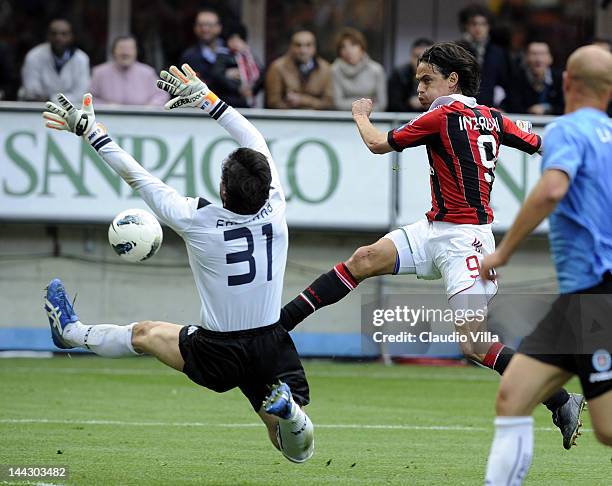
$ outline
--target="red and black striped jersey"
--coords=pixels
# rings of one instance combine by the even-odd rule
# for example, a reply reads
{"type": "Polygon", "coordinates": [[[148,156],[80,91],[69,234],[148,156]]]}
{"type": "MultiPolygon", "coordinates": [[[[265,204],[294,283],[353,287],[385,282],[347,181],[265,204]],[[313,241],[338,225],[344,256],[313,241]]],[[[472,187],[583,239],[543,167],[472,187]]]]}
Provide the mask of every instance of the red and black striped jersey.
{"type": "Polygon", "coordinates": [[[428,111],[404,125],[388,132],[388,142],[394,150],[400,151],[405,148],[426,145],[430,167],[430,180],[432,199],[432,209],[425,214],[429,220],[475,224],[487,224],[493,222],[493,213],[489,205],[491,189],[494,181],[494,172],[500,145],[506,145],[531,154],[535,153],[541,145],[541,138],[537,135],[522,130],[513,122],[495,109],[476,104],[476,100],[459,94],[437,98],[428,111]]]}

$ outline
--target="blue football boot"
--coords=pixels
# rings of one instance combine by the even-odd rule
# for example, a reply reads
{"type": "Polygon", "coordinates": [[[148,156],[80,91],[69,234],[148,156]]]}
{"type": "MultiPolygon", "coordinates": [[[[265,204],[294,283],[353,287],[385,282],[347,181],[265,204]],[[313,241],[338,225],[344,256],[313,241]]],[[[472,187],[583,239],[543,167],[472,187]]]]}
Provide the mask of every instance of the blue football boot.
{"type": "Polygon", "coordinates": [[[56,278],[52,280],[46,288],[46,293],[44,305],[49,321],[53,341],[56,346],[61,349],[69,349],[74,347],[67,344],[62,337],[64,328],[69,324],[79,320],[68,297],[64,286],[61,280],[56,278]]]}
{"type": "Polygon", "coordinates": [[[263,406],[265,411],[269,414],[275,415],[286,420],[291,416],[292,408],[292,395],[289,386],[285,383],[279,381],[278,383],[272,386],[269,396],[264,401],[263,406]]]}

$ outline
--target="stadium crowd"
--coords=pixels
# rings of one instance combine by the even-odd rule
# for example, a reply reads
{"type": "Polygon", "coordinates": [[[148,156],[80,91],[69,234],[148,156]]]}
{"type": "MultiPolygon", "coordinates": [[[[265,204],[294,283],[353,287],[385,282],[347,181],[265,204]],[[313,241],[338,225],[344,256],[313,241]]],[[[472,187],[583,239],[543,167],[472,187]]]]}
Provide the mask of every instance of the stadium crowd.
{"type": "MultiPolygon", "coordinates": [[[[318,55],[316,33],[306,29],[293,31],[286,53],[265,66],[253,53],[248,43],[247,30],[243,25],[233,23],[226,25],[214,9],[202,9],[195,16],[193,27],[195,42],[185,50],[175,64],[189,63],[201,78],[223,99],[236,108],[258,106],[258,93],[266,108],[279,109],[351,110],[352,100],[363,97],[372,98],[376,111],[411,112],[423,110],[417,98],[416,65],[420,55],[434,42],[425,38],[416,39],[412,44],[407,62],[394,68],[388,78],[382,65],[369,55],[367,40],[363,33],[353,27],[345,27],[338,33],[335,46],[336,58],[332,63],[318,55]]],[[[132,105],[164,105],[168,96],[155,88],[156,71],[152,67],[138,61],[138,40],[130,34],[113,39],[110,60],[90,69],[89,55],[78,47],[71,23],[64,18],[56,18],[48,25],[47,42],[35,46],[26,54],[21,71],[22,84],[17,91],[8,85],[17,82],[7,74],[9,68],[4,51],[0,50],[0,98],[11,99],[3,93],[17,92],[17,100],[41,101],[49,99],[61,91],[70,99],[78,99],[86,92],[91,92],[99,104],[132,105]]],[[[481,86],[477,98],[479,103],[513,113],[560,115],[564,107],[561,71],[554,68],[550,46],[544,38],[527,38],[521,49],[509,50],[495,43],[490,33],[495,19],[490,10],[479,3],[462,8],[457,19],[463,36],[455,41],[474,53],[481,68],[481,86]]],[[[594,43],[612,51],[612,42],[606,39],[592,39],[594,43]]],[[[612,116],[612,102],[607,113],[612,116]]]]}

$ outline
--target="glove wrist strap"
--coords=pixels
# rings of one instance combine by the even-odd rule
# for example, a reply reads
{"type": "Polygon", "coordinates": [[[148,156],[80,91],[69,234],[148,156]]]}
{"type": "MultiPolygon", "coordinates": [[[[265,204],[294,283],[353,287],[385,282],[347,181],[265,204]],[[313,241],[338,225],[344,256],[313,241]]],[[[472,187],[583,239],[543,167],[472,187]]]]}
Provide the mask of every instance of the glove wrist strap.
{"type": "Polygon", "coordinates": [[[89,144],[97,151],[105,145],[111,142],[111,140],[105,127],[100,123],[96,123],[90,131],[85,137],[89,144]]]}
{"type": "Polygon", "coordinates": [[[210,91],[202,99],[202,100],[198,107],[206,112],[206,113],[210,113],[221,100],[218,97],[214,92],[210,91]]]}
{"type": "Polygon", "coordinates": [[[209,116],[216,120],[218,120],[223,114],[227,110],[228,106],[224,101],[220,99],[213,93],[209,92],[205,98],[200,106],[200,108],[210,115],[209,116]]]}

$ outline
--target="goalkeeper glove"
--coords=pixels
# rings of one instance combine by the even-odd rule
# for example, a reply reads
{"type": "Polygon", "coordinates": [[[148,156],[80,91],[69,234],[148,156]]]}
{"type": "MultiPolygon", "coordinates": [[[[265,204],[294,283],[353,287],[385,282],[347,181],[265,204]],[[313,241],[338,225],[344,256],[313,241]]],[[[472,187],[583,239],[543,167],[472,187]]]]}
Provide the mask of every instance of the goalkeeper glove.
{"type": "Polygon", "coordinates": [[[46,126],[49,128],[69,131],[79,136],[87,135],[91,131],[95,124],[95,116],[93,106],[93,96],[89,93],[84,95],[81,109],[77,110],[74,105],[61,93],[56,96],[61,107],[49,101],[44,105],[48,111],[43,111],[43,118],[47,119],[46,126]]]}
{"type": "Polygon", "coordinates": [[[182,71],[175,66],[170,67],[169,72],[164,70],[159,73],[162,79],[157,81],[157,87],[169,93],[173,98],[164,105],[166,111],[184,106],[198,107],[206,111],[210,111],[220,99],[212,92],[211,92],[206,84],[198,78],[196,74],[188,64],[182,64],[182,71]]]}

